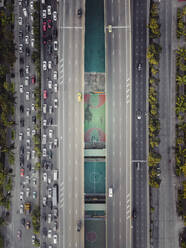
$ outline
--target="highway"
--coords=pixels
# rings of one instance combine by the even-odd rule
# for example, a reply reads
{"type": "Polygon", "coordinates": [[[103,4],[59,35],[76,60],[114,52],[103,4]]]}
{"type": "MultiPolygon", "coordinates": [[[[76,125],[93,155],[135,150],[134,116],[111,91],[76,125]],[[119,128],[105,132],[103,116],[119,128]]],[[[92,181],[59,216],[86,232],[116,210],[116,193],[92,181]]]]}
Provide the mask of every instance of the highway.
{"type": "Polygon", "coordinates": [[[132,56],[133,62],[132,66],[133,70],[132,73],[133,77],[132,90],[133,94],[132,103],[132,162],[133,173],[132,175],[133,195],[133,209],[136,213],[136,217],[133,218],[133,248],[144,248],[148,247],[148,234],[149,232],[147,222],[148,224],[148,207],[147,190],[148,186],[147,173],[148,173],[146,159],[147,161],[147,141],[146,143],[147,135],[147,116],[146,97],[147,91],[146,86],[147,82],[146,77],[146,52],[147,8],[147,1],[134,0],[132,10],[133,21],[132,32],[133,52],[132,56]],[[141,119],[137,119],[137,112],[140,111],[141,119]],[[139,64],[142,64],[140,69],[139,64]]]}
{"type": "Polygon", "coordinates": [[[106,236],[107,248],[120,247],[131,247],[131,33],[130,10],[130,1],[127,0],[118,2],[109,0],[105,0],[105,29],[106,73],[106,95],[107,99],[106,116],[106,127],[107,141],[106,145],[107,151],[107,191],[109,187],[113,187],[113,197],[109,198],[107,193],[107,213],[106,236]],[[112,25],[112,33],[108,32],[108,25],[112,25]]]}
{"type": "Polygon", "coordinates": [[[60,140],[58,156],[59,172],[59,210],[60,214],[59,219],[60,229],[59,238],[59,247],[67,248],[84,247],[84,226],[82,225],[81,231],[77,233],[77,221],[80,220],[84,223],[84,143],[84,100],[82,95],[82,101],[78,103],[77,92],[84,92],[84,19],[85,21],[84,10],[85,2],[83,1],[64,0],[63,2],[59,2],[59,28],[59,51],[58,74],[58,80],[59,88],[58,97],[59,101],[58,116],[58,136],[60,140]],[[82,8],[82,17],[78,17],[77,12],[78,8],[82,8]]]}

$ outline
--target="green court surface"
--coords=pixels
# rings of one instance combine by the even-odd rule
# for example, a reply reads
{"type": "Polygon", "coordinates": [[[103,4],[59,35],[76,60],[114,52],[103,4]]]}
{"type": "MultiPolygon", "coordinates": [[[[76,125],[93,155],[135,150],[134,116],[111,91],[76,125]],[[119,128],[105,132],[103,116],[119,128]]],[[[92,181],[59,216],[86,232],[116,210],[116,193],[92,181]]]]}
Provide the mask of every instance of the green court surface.
{"type": "Polygon", "coordinates": [[[85,174],[84,178],[85,182],[85,193],[90,194],[90,193],[94,193],[99,194],[99,193],[104,194],[105,192],[105,162],[85,162],[85,174]]]}
{"type": "Polygon", "coordinates": [[[85,35],[85,72],[105,72],[105,53],[104,32],[104,0],[87,0],[86,3],[86,19],[85,26],[86,30],[85,35]]]}
{"type": "Polygon", "coordinates": [[[84,104],[85,112],[85,123],[84,121],[85,129],[85,143],[93,143],[91,144],[98,143],[105,143],[105,96],[104,94],[100,95],[96,94],[86,94],[85,97],[85,106],[84,104]]]}
{"type": "Polygon", "coordinates": [[[88,248],[102,248],[106,247],[105,240],[105,220],[101,218],[100,219],[96,218],[98,219],[85,220],[85,247],[88,248]]]}

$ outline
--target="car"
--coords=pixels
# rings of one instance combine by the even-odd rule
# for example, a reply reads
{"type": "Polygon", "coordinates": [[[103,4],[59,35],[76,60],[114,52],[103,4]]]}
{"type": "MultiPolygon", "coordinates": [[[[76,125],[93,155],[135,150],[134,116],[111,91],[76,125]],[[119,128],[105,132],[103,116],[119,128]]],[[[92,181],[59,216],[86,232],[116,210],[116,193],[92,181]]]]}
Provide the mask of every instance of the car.
{"type": "Polygon", "coordinates": [[[20,193],[20,200],[23,201],[24,199],[24,192],[22,190],[20,193]]]}
{"type": "Polygon", "coordinates": [[[28,86],[29,84],[29,77],[27,75],[25,78],[25,86],[28,86]]]}
{"type": "Polygon", "coordinates": [[[43,61],[43,70],[46,71],[47,69],[47,62],[45,61],[43,61]]]}
{"type": "Polygon", "coordinates": [[[26,130],[27,136],[30,136],[30,128],[27,128],[27,132],[26,130]]]}
{"type": "Polygon", "coordinates": [[[22,6],[22,0],[19,0],[19,6],[22,6]]]}
{"type": "Polygon", "coordinates": [[[22,204],[20,204],[20,209],[19,207],[20,214],[23,214],[24,212],[24,205],[22,204]]]}
{"type": "Polygon", "coordinates": [[[19,44],[19,53],[23,53],[23,44],[19,44]]]}
{"type": "Polygon", "coordinates": [[[28,163],[27,166],[28,170],[31,171],[31,163],[28,163]]]}
{"type": "Polygon", "coordinates": [[[47,112],[47,104],[43,104],[43,113],[46,114],[47,112]]]}
{"type": "Polygon", "coordinates": [[[52,125],[53,123],[53,118],[52,117],[48,119],[48,125],[52,125]]]}
{"type": "Polygon", "coordinates": [[[32,116],[32,123],[35,124],[36,124],[36,116],[32,116]]]}
{"type": "Polygon", "coordinates": [[[44,90],[43,93],[43,98],[46,99],[47,99],[47,90],[44,90]]]}
{"type": "Polygon", "coordinates": [[[19,32],[19,38],[22,39],[23,37],[23,31],[21,29],[19,32]]]}
{"type": "Polygon", "coordinates": [[[53,37],[56,38],[57,38],[57,29],[55,27],[53,30],[53,37]]]}
{"type": "Polygon", "coordinates": [[[58,77],[57,72],[58,71],[54,71],[53,74],[54,81],[55,79],[56,81],[58,77]]]}
{"type": "Polygon", "coordinates": [[[28,16],[27,9],[25,8],[23,8],[23,13],[26,18],[28,16]]]}
{"type": "Polygon", "coordinates": [[[17,233],[17,239],[20,240],[21,240],[22,234],[21,230],[18,230],[17,233]]]}
{"type": "Polygon", "coordinates": [[[52,69],[52,61],[48,61],[48,69],[52,69]]]}
{"type": "Polygon", "coordinates": [[[20,70],[20,77],[23,77],[24,75],[24,71],[22,67],[20,70]]]}
{"type": "Polygon", "coordinates": [[[35,40],[33,37],[31,40],[31,47],[34,48],[34,44],[35,40]]]}
{"type": "Polygon", "coordinates": [[[48,218],[48,224],[50,224],[52,220],[52,216],[49,212],[48,216],[47,220],[48,218]]]}
{"type": "Polygon", "coordinates": [[[56,99],[54,99],[54,108],[57,108],[58,106],[58,100],[56,99]]]}
{"type": "Polygon", "coordinates": [[[132,214],[133,219],[136,219],[137,215],[136,209],[133,209],[132,214]]]}
{"type": "Polygon", "coordinates": [[[49,114],[52,114],[53,110],[53,106],[49,106],[49,114]]]}
{"type": "Polygon", "coordinates": [[[31,21],[35,20],[34,19],[32,11],[30,14],[31,21]]]}
{"type": "Polygon", "coordinates": [[[20,112],[23,113],[24,111],[24,105],[20,105],[20,112]]]}
{"type": "Polygon", "coordinates": [[[82,15],[82,9],[80,7],[77,11],[77,14],[80,18],[82,15]]]}
{"type": "Polygon", "coordinates": [[[30,108],[27,108],[26,111],[26,116],[28,117],[30,114],[30,108]]]}
{"type": "Polygon", "coordinates": [[[23,93],[23,85],[20,85],[20,93],[23,93]]]}
{"type": "Polygon", "coordinates": [[[28,101],[30,98],[30,93],[28,92],[26,92],[26,100],[28,101]]]}
{"type": "Polygon", "coordinates": [[[22,141],[23,137],[23,133],[21,131],[19,134],[19,141],[22,141]]]}
{"type": "Polygon", "coordinates": [[[33,178],[32,181],[35,186],[37,183],[37,179],[35,178],[33,178]]]}
{"type": "Polygon", "coordinates": [[[136,115],[137,119],[140,120],[141,120],[142,116],[142,114],[140,110],[137,110],[136,115]]]}
{"type": "Polygon", "coordinates": [[[36,79],[34,74],[33,76],[32,74],[31,80],[32,84],[35,84],[36,79]]]}
{"type": "Polygon", "coordinates": [[[113,188],[111,187],[109,187],[109,197],[112,198],[113,196],[113,188]]]}
{"type": "Polygon", "coordinates": [[[24,168],[21,168],[20,171],[20,176],[23,177],[24,175],[24,168]]]}
{"type": "Polygon", "coordinates": [[[57,51],[58,49],[58,42],[56,41],[55,40],[53,44],[54,46],[54,51],[57,51]]]}
{"type": "Polygon", "coordinates": [[[26,149],[30,149],[30,139],[27,139],[26,142],[26,149]]]}
{"type": "Polygon", "coordinates": [[[46,182],[47,182],[47,173],[45,171],[43,174],[43,181],[46,182]]]}
{"type": "Polygon", "coordinates": [[[32,150],[32,159],[35,159],[35,154],[36,154],[35,150],[32,150]]]}
{"type": "Polygon", "coordinates": [[[43,148],[43,157],[46,157],[47,156],[47,152],[46,148],[43,148]]]}
{"type": "Polygon", "coordinates": [[[52,20],[50,18],[48,21],[48,29],[51,29],[52,27],[52,20]]]}
{"type": "Polygon", "coordinates": [[[48,188],[48,198],[52,198],[52,188],[48,188]]]}
{"type": "Polygon", "coordinates": [[[35,136],[36,134],[36,130],[34,129],[32,129],[32,136],[35,136]]]}
{"type": "Polygon", "coordinates": [[[50,79],[48,82],[48,88],[51,89],[52,89],[52,81],[50,79]]]}
{"type": "Polygon", "coordinates": [[[31,34],[34,35],[34,30],[32,25],[31,30],[31,34]]]}
{"type": "Polygon", "coordinates": [[[43,196],[43,206],[46,206],[47,197],[45,196],[43,196]]]}
{"type": "Polygon", "coordinates": [[[53,243],[56,244],[57,244],[57,238],[58,240],[57,234],[54,234],[53,237],[53,243]]]}
{"type": "Polygon", "coordinates": [[[20,220],[21,224],[21,225],[25,226],[25,218],[23,218],[20,220]]]}
{"type": "Polygon", "coordinates": [[[26,189],[26,197],[28,198],[30,195],[30,188],[28,186],[26,189]]]}
{"type": "Polygon", "coordinates": [[[49,138],[51,138],[52,140],[53,134],[53,130],[51,128],[49,131],[49,138]]]}
{"type": "Polygon", "coordinates": [[[57,221],[54,221],[53,226],[53,231],[56,232],[58,228],[58,224],[57,221]]]}
{"type": "Polygon", "coordinates": [[[46,13],[46,9],[43,9],[42,15],[44,20],[45,19],[46,19],[47,14],[46,13]]]}
{"type": "Polygon", "coordinates": [[[23,127],[24,127],[24,119],[22,117],[20,121],[20,126],[23,127]]]}
{"type": "Polygon", "coordinates": [[[140,71],[142,70],[142,64],[140,62],[137,67],[137,70],[140,71]]]}
{"type": "Polygon", "coordinates": [[[48,175],[47,183],[50,184],[51,184],[52,180],[53,179],[49,176],[48,175]]]}
{"type": "Polygon", "coordinates": [[[32,244],[34,245],[36,240],[36,236],[34,235],[32,235],[32,244]]]}
{"type": "Polygon", "coordinates": [[[19,17],[18,20],[18,24],[21,25],[22,25],[22,17],[19,17]]]}
{"type": "Polygon", "coordinates": [[[78,92],[77,94],[77,98],[78,102],[81,102],[82,98],[82,96],[81,92],[78,92]]]}
{"type": "Polygon", "coordinates": [[[43,22],[43,32],[46,32],[47,30],[47,23],[45,22],[43,22]]]}
{"type": "Polygon", "coordinates": [[[46,134],[43,134],[42,141],[42,145],[46,145],[46,142],[47,138],[46,134]]]}
{"type": "Polygon", "coordinates": [[[26,33],[29,33],[30,29],[30,25],[28,23],[27,25],[26,23],[25,28],[26,33]]]}
{"type": "Polygon", "coordinates": [[[51,15],[51,6],[49,4],[47,7],[47,14],[50,15],[51,15]]]}
{"type": "Polygon", "coordinates": [[[47,125],[47,120],[45,118],[43,121],[43,127],[46,127],[47,125]]]}
{"type": "Polygon", "coordinates": [[[57,21],[57,12],[55,11],[53,11],[53,21],[57,21]]]}
{"type": "Polygon", "coordinates": [[[53,142],[49,142],[49,150],[52,150],[53,146],[53,142]]]}
{"type": "Polygon", "coordinates": [[[56,94],[58,90],[58,86],[56,82],[54,85],[54,91],[56,94]]]}
{"type": "Polygon", "coordinates": [[[27,158],[26,156],[28,162],[29,159],[30,161],[30,151],[27,151],[27,158]]]}
{"type": "Polygon", "coordinates": [[[54,65],[57,65],[58,63],[58,56],[54,56],[53,61],[54,61],[54,65]]]}
{"type": "Polygon", "coordinates": [[[27,44],[28,46],[29,42],[29,36],[25,36],[25,44],[27,44]]]}
{"type": "Polygon", "coordinates": [[[58,216],[58,210],[55,206],[55,208],[53,208],[53,215],[56,220],[58,216]]]}
{"type": "Polygon", "coordinates": [[[52,46],[49,42],[48,47],[48,52],[50,56],[52,53],[52,46]]]}
{"type": "Polygon", "coordinates": [[[30,50],[27,46],[25,51],[26,55],[26,56],[30,56],[30,50]]]}
{"type": "Polygon", "coordinates": [[[37,192],[35,190],[33,193],[33,199],[36,199],[37,197],[37,192]]]}
{"type": "Polygon", "coordinates": [[[34,100],[36,95],[33,89],[31,93],[32,95],[32,100],[33,98],[34,100]]]}
{"type": "Polygon", "coordinates": [[[27,74],[29,74],[30,70],[30,66],[28,64],[25,68],[26,75],[27,74]]]}
{"type": "Polygon", "coordinates": [[[112,31],[112,25],[108,25],[108,32],[111,33],[112,31]]]}
{"type": "Polygon", "coordinates": [[[47,235],[49,239],[52,238],[52,230],[50,228],[48,231],[48,235],[47,235]]]}
{"type": "Polygon", "coordinates": [[[27,230],[30,229],[30,221],[27,221],[25,226],[27,230]]]}
{"type": "Polygon", "coordinates": [[[58,145],[58,139],[56,137],[54,140],[54,147],[57,147],[58,145]]]}
{"type": "Polygon", "coordinates": [[[34,8],[33,3],[33,1],[30,1],[30,9],[32,10],[34,8]]]}
{"type": "Polygon", "coordinates": [[[32,104],[31,108],[33,112],[34,110],[35,112],[35,104],[32,104]]]}
{"type": "MultiPolygon", "coordinates": [[[[46,237],[47,235],[47,228],[45,227],[43,227],[43,236],[46,237]]],[[[46,213],[45,215],[45,221],[46,219],[46,213]]]]}
{"type": "Polygon", "coordinates": [[[77,223],[77,232],[80,232],[82,223],[80,219],[77,223]]]}
{"type": "Polygon", "coordinates": [[[52,151],[50,150],[49,149],[48,154],[49,159],[52,159],[53,155],[52,151]]]}

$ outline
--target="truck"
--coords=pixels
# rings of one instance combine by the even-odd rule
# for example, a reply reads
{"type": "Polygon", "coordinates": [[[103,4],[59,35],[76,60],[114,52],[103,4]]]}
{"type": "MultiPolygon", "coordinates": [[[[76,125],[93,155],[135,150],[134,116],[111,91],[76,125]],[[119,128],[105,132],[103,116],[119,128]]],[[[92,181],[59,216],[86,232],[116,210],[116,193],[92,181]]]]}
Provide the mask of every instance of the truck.
{"type": "Polygon", "coordinates": [[[24,204],[24,211],[26,215],[30,214],[31,210],[31,203],[27,202],[24,204]]]}
{"type": "Polygon", "coordinates": [[[58,185],[56,184],[54,184],[53,187],[52,203],[53,207],[57,207],[58,199],[58,185]]]}

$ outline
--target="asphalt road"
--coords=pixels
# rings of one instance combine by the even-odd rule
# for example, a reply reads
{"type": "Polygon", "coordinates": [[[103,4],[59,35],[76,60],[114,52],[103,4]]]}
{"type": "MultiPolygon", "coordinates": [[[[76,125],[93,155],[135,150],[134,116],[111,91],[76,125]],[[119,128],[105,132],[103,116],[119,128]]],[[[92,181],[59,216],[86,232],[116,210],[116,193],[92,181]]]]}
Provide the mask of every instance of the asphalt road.
{"type": "Polygon", "coordinates": [[[131,247],[131,34],[130,11],[130,1],[122,1],[118,2],[109,0],[105,2],[105,22],[106,28],[105,32],[106,42],[106,94],[107,98],[106,119],[107,124],[106,128],[107,138],[107,189],[112,186],[113,190],[113,197],[109,199],[107,191],[107,218],[106,232],[107,246],[108,248],[119,247],[131,247]],[[112,33],[108,33],[108,25],[112,25],[112,33]]]}
{"type": "Polygon", "coordinates": [[[133,207],[132,211],[136,211],[136,219],[133,215],[133,248],[143,248],[147,247],[148,237],[147,223],[148,219],[147,190],[148,185],[147,178],[147,165],[146,161],[147,157],[146,140],[147,139],[146,132],[147,117],[146,100],[146,83],[147,85],[146,76],[146,39],[147,21],[146,17],[147,13],[147,1],[133,0],[132,17],[133,24],[132,29],[133,55],[132,53],[133,65],[132,76],[133,74],[132,93],[133,96],[132,101],[132,157],[133,162],[132,164],[133,172],[132,176],[133,194],[133,207]],[[137,111],[141,111],[141,119],[137,119],[137,111]],[[139,64],[141,64],[142,70],[138,69],[139,64]]]}
{"type": "Polygon", "coordinates": [[[60,215],[59,219],[60,227],[60,232],[59,247],[67,248],[84,247],[84,226],[82,225],[81,231],[77,233],[77,221],[80,220],[84,223],[84,147],[84,113],[83,96],[81,102],[78,102],[77,97],[78,91],[83,93],[84,71],[84,1],[63,0],[65,1],[59,3],[59,10],[60,14],[59,27],[59,58],[58,69],[59,75],[58,79],[59,87],[58,97],[59,101],[58,116],[58,135],[60,138],[58,159],[59,167],[60,184],[59,187],[59,205],[60,215]],[[82,7],[83,14],[81,18],[77,16],[77,10],[82,7]]]}

